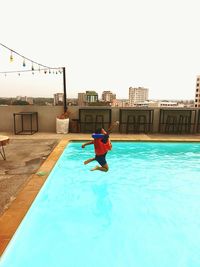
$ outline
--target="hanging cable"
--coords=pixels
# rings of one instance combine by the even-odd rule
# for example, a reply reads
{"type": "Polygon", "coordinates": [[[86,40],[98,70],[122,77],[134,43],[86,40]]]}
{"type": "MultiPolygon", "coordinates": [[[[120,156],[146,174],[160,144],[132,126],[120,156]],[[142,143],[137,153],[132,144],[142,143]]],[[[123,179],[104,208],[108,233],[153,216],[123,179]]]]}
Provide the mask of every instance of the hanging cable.
{"type": "Polygon", "coordinates": [[[10,61],[12,64],[13,60],[13,54],[15,54],[22,58],[23,62],[22,66],[25,67],[28,65],[26,63],[27,61],[31,63],[31,69],[29,70],[23,70],[5,71],[1,71],[0,74],[6,74],[4,75],[11,73],[19,73],[17,74],[24,72],[32,72],[33,75],[35,71],[39,71],[39,72],[43,70],[46,75],[47,71],[49,73],[62,73],[63,68],[61,67],[50,67],[37,62],[23,55],[12,49],[1,43],[0,42],[0,46],[4,47],[5,48],[10,51],[10,61]],[[36,64],[38,67],[38,69],[36,68],[35,67],[36,64]],[[51,71],[52,70],[54,71],[51,71]]]}
{"type": "Polygon", "coordinates": [[[31,59],[26,57],[12,49],[1,43],[0,44],[1,46],[5,48],[11,52],[10,60],[13,60],[13,53],[21,57],[25,60],[29,61],[37,65],[39,65],[43,67],[43,68],[54,69],[60,69],[60,67],[55,67],[57,68],[53,67],[50,67],[39,63],[31,59]]]}

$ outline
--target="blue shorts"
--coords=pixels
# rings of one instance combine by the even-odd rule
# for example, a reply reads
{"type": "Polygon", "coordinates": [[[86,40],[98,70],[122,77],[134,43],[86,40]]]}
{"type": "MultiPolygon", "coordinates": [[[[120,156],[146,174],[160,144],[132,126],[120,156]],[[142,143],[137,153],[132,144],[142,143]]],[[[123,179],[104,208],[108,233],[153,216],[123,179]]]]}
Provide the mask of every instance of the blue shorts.
{"type": "Polygon", "coordinates": [[[106,159],[105,158],[107,153],[106,153],[102,155],[97,155],[96,154],[95,159],[102,167],[106,164],[107,164],[106,159]]]}

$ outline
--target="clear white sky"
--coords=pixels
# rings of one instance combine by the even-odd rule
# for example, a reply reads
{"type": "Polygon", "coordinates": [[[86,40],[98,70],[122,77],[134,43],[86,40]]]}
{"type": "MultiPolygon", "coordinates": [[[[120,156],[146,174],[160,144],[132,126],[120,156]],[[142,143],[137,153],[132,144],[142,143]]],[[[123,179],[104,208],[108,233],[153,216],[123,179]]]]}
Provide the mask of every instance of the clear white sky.
{"type": "MultiPolygon", "coordinates": [[[[75,0],[21,0],[15,1],[11,0],[1,1],[0,3],[0,42],[28,57],[45,65],[54,66],[65,66],[67,71],[67,91],[68,97],[77,97],[77,92],[83,92],[87,90],[96,90],[99,94],[104,90],[110,90],[117,94],[117,98],[128,98],[128,88],[141,86],[149,88],[149,99],[193,99],[195,94],[195,87],[196,77],[200,72],[200,40],[199,33],[200,15],[200,0],[75,0]]],[[[37,96],[51,96],[56,92],[62,92],[62,75],[49,75],[41,74],[33,75],[31,73],[20,76],[16,75],[0,76],[0,96],[14,96],[18,95],[37,96]]],[[[14,63],[9,63],[9,52],[0,47],[0,71],[15,69],[23,69],[21,61],[14,58],[14,63]]]]}

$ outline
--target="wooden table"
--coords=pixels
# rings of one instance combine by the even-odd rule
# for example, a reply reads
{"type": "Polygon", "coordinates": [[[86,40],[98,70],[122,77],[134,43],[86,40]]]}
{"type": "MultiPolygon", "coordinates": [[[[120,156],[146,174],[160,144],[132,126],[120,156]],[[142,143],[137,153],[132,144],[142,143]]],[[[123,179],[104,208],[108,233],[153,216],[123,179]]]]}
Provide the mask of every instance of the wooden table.
{"type": "Polygon", "coordinates": [[[9,143],[9,137],[8,136],[4,136],[0,135],[0,153],[3,159],[6,160],[5,149],[4,151],[4,146],[9,143]]]}

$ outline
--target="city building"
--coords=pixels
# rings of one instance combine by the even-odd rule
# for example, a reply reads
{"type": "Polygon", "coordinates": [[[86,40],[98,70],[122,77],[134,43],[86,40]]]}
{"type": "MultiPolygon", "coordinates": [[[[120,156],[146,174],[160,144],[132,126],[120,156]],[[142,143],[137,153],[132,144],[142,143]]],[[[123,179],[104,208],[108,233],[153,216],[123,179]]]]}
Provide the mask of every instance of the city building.
{"type": "Polygon", "coordinates": [[[54,103],[55,107],[57,105],[63,105],[64,93],[57,93],[55,94],[54,95],[54,103]]]}
{"type": "Polygon", "coordinates": [[[114,94],[110,91],[103,91],[102,96],[102,101],[107,102],[108,102],[112,103],[115,98],[116,100],[116,94],[114,94]]]}
{"type": "Polygon", "coordinates": [[[135,106],[135,104],[139,102],[139,103],[144,102],[147,100],[148,100],[148,95],[149,89],[148,89],[141,87],[136,88],[130,87],[129,90],[129,105],[130,107],[135,106]]]}
{"type": "Polygon", "coordinates": [[[182,104],[184,108],[185,107],[190,108],[194,107],[194,100],[178,100],[178,104],[182,104]]]}
{"type": "Polygon", "coordinates": [[[176,107],[174,108],[178,107],[179,107],[179,108],[184,106],[176,101],[171,101],[165,100],[161,101],[157,100],[159,101],[149,101],[148,106],[149,107],[162,107],[160,108],[165,107],[176,107]]]}
{"type": "Polygon", "coordinates": [[[30,104],[31,106],[33,103],[33,97],[21,96],[17,96],[16,99],[18,101],[24,101],[30,104]]]}
{"type": "Polygon", "coordinates": [[[196,85],[195,100],[195,107],[200,107],[200,75],[198,75],[196,81],[196,85]]]}
{"type": "Polygon", "coordinates": [[[27,101],[27,96],[17,96],[16,99],[18,101],[27,101]]]}
{"type": "Polygon", "coordinates": [[[86,102],[91,103],[98,102],[98,93],[97,93],[94,91],[86,91],[86,102]]]}
{"type": "Polygon", "coordinates": [[[26,101],[31,105],[33,105],[33,97],[27,97],[27,100],[26,101]]]}
{"type": "Polygon", "coordinates": [[[113,99],[111,106],[114,107],[129,107],[129,100],[127,99],[113,99]]]}
{"type": "Polygon", "coordinates": [[[78,104],[78,99],[76,98],[67,98],[67,106],[77,106],[78,104]]]}
{"type": "Polygon", "coordinates": [[[78,106],[86,106],[86,93],[78,93],[78,106]]]}

